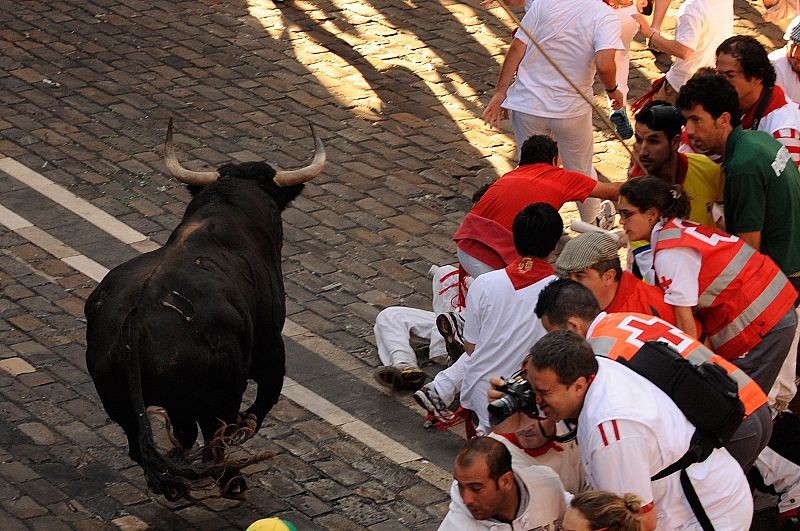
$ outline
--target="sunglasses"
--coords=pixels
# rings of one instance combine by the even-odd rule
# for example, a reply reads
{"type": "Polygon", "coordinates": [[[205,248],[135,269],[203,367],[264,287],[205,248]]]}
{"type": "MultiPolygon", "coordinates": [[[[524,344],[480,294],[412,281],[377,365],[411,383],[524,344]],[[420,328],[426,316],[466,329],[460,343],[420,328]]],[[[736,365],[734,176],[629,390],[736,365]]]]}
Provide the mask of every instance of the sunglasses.
{"type": "Polygon", "coordinates": [[[626,220],[639,213],[638,211],[634,211],[625,209],[617,209],[617,211],[622,219],[626,220]]]}

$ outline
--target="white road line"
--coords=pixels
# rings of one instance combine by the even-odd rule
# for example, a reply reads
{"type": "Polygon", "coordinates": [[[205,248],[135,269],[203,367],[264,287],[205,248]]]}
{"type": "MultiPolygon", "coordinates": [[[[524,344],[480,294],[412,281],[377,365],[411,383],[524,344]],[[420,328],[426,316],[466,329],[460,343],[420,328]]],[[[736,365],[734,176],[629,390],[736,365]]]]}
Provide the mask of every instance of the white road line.
{"type": "MultiPolygon", "coordinates": [[[[420,477],[444,491],[449,488],[449,473],[440,467],[424,461],[423,457],[293,380],[285,376],[282,394],[359,441],[398,464],[423,463],[426,470],[420,472],[420,477]]],[[[145,236],[39,174],[10,158],[0,158],[0,169],[95,225],[109,234],[141,252],[160,247],[145,236]],[[69,204],[61,203],[65,199],[69,204]]],[[[109,269],[80,253],[0,204],[0,223],[66,263],[78,271],[98,282],[108,273],[109,269]]],[[[287,318],[286,327],[296,334],[298,326],[287,318]]]]}
{"type": "Polygon", "coordinates": [[[84,200],[43,176],[18,162],[10,157],[0,158],[0,170],[4,172],[48,198],[76,214],[124,243],[131,245],[150,241],[148,237],[125,224],[99,208],[84,200]]]}
{"type": "Polygon", "coordinates": [[[345,411],[289,378],[285,376],[282,394],[303,407],[313,412],[328,422],[357,439],[364,441],[370,441],[368,445],[388,457],[396,463],[401,464],[422,459],[421,456],[345,411]]]}
{"type": "Polygon", "coordinates": [[[0,220],[6,227],[15,232],[18,230],[33,226],[30,222],[6,208],[0,205],[0,220]]]}
{"type": "Polygon", "coordinates": [[[98,282],[103,278],[108,271],[105,267],[68,246],[48,233],[36,227],[27,220],[16,214],[0,204],[0,223],[42,249],[61,260],[80,272],[98,282]]]}

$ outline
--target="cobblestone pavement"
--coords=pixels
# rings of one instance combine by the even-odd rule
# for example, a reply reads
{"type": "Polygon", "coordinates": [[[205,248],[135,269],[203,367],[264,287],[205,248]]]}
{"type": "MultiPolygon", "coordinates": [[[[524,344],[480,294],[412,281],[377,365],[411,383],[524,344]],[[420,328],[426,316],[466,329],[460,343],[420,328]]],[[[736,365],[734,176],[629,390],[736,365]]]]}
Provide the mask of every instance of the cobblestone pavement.
{"type": "MultiPolygon", "coordinates": [[[[327,169],[284,214],[284,266],[290,324],[298,335],[290,342],[299,357],[324,341],[334,369],[368,387],[371,369],[378,364],[371,327],[380,308],[396,304],[430,307],[429,266],[453,262],[452,234],[468,206],[472,191],[511,168],[514,147],[509,131],[489,131],[478,119],[498,72],[512,26],[497,8],[488,12],[471,1],[430,0],[212,1],[74,1],[4,3],[0,18],[0,151],[161,243],[177,224],[190,195],[164,173],[161,149],[168,117],[175,116],[179,155],[186,166],[199,170],[226,162],[264,159],[286,169],[306,162],[312,149],[306,122],[316,123],[329,153],[327,169]]],[[[252,467],[248,500],[234,503],[203,492],[197,502],[170,503],[147,494],[140,470],[127,459],[123,434],[104,414],[85,369],[82,304],[96,283],[16,233],[4,230],[0,235],[0,515],[1,529],[207,529],[242,528],[257,518],[277,513],[305,528],[356,529],[435,528],[447,508],[446,482],[417,471],[425,462],[398,465],[295,403],[283,398],[248,448],[278,451],[277,458],[252,467]]],[[[0,172],[0,204],[108,268],[136,255],[132,248],[109,240],[103,233],[0,172]]],[[[381,405],[362,416],[414,449],[432,435],[423,433],[408,396],[392,397],[371,386],[381,405]]],[[[627,163],[623,148],[601,132],[595,133],[597,167],[613,179],[621,179],[627,163]]],[[[760,32],[769,48],[781,45],[780,31],[760,21],[757,6],[736,0],[737,32],[760,32]]],[[[639,95],[664,66],[638,42],[634,44],[631,95],[639,95]]],[[[459,439],[446,433],[418,453],[443,468],[459,439]]],[[[320,377],[314,390],[332,401],[336,391],[325,394],[320,377]]],[[[296,363],[289,375],[299,380],[306,368],[296,363]]],[[[356,417],[368,396],[348,410],[356,417]]],[[[568,220],[577,214],[571,205],[562,212],[568,220]]]]}

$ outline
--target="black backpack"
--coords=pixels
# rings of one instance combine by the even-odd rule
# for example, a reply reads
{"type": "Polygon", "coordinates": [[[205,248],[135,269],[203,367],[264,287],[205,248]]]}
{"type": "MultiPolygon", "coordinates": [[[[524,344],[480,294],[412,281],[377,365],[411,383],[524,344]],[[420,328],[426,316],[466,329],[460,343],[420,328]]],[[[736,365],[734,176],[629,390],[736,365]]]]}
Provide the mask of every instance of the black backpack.
{"type": "Polygon", "coordinates": [[[654,475],[650,480],[658,480],[681,470],[681,481],[685,494],[701,525],[706,530],[713,528],[685,471],[691,464],[704,461],[717,448],[722,447],[729,441],[744,419],[745,410],[744,405],[738,395],[738,385],[721,366],[708,361],[695,365],[665,343],[648,340],[630,360],[616,359],[621,363],[659,387],[676,405],[696,429],[692,437],[688,451],[677,461],[654,475]]]}

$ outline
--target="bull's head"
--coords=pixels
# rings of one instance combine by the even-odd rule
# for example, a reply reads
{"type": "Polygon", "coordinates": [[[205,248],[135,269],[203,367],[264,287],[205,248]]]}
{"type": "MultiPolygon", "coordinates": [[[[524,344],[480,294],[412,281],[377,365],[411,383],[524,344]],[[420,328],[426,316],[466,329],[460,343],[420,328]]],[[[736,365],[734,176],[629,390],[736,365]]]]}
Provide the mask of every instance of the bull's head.
{"type": "MultiPolygon", "coordinates": [[[[165,163],[168,170],[174,177],[185,184],[197,186],[204,186],[215,182],[220,176],[219,171],[195,171],[184,168],[178,161],[175,152],[173,137],[173,119],[170,117],[165,145],[165,163]]],[[[279,187],[287,187],[301,184],[309,181],[319,174],[324,168],[326,157],[324,147],[321,140],[317,134],[312,124],[311,129],[315,144],[315,152],[312,162],[306,167],[294,170],[276,170],[272,181],[279,187]]]]}

